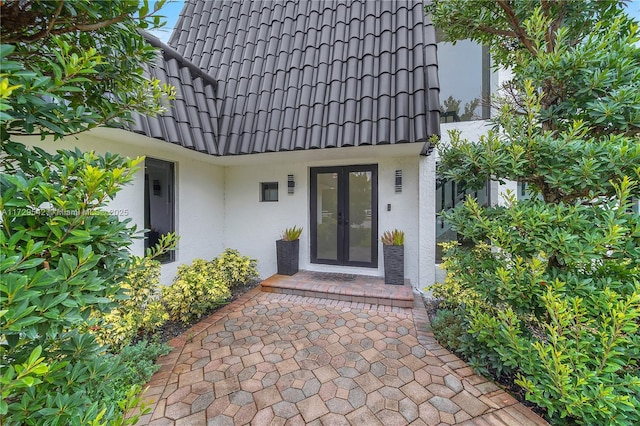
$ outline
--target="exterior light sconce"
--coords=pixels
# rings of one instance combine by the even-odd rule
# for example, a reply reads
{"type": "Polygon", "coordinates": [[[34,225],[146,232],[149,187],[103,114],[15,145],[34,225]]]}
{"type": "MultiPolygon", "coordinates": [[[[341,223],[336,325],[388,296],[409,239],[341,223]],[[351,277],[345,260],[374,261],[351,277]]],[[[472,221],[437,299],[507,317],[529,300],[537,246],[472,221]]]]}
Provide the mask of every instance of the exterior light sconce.
{"type": "Polygon", "coordinates": [[[288,176],[288,182],[287,186],[288,194],[294,194],[295,183],[294,179],[294,175],[290,174],[288,176]]]}
{"type": "Polygon", "coordinates": [[[396,170],[395,173],[395,192],[397,193],[401,193],[402,191],[402,170],[396,170]]]}

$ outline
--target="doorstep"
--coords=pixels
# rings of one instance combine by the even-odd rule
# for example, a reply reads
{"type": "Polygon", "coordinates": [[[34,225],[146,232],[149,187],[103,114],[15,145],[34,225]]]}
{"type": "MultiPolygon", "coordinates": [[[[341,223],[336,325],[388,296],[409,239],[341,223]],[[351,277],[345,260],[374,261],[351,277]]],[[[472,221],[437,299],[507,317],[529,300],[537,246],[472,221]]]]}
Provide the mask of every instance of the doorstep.
{"type": "Polygon", "coordinates": [[[381,305],[404,308],[412,308],[414,301],[413,289],[408,279],[405,279],[404,285],[385,285],[383,277],[379,277],[351,274],[318,272],[312,271],[300,271],[292,276],[280,275],[276,274],[268,278],[261,283],[262,292],[281,293],[309,297],[359,303],[373,305],[381,305]]]}

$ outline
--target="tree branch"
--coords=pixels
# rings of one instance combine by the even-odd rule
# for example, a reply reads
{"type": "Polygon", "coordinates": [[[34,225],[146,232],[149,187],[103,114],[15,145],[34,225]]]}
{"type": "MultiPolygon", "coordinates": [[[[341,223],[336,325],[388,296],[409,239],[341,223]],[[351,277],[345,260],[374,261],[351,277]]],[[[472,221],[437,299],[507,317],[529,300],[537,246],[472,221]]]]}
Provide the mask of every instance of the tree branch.
{"type": "Polygon", "coordinates": [[[513,31],[503,30],[496,28],[482,25],[478,25],[477,28],[478,30],[489,33],[508,37],[515,38],[519,38],[518,34],[517,33],[513,31]]]}
{"type": "Polygon", "coordinates": [[[8,42],[16,42],[20,41],[28,43],[39,40],[49,35],[59,35],[71,32],[80,31],[95,31],[123,21],[129,17],[128,13],[123,13],[111,19],[90,24],[78,24],[67,27],[63,27],[55,29],[50,29],[48,28],[20,40],[11,40],[8,42]]]}
{"type": "Polygon", "coordinates": [[[128,13],[124,13],[108,20],[99,22],[92,24],[81,24],[76,26],[73,30],[86,31],[95,31],[114,24],[122,21],[129,17],[128,13]]]}
{"type": "Polygon", "coordinates": [[[535,47],[520,24],[518,19],[509,0],[495,0],[505,13],[509,22],[511,25],[516,35],[516,36],[527,49],[531,54],[536,55],[537,51],[535,47]]]}
{"type": "Polygon", "coordinates": [[[50,21],[47,28],[47,34],[49,34],[58,18],[61,12],[64,5],[64,0],[60,0],[58,6],[58,7],[50,21]]]}
{"type": "MultiPolygon", "coordinates": [[[[551,28],[548,28],[545,33],[546,49],[547,53],[552,53],[554,49],[555,42],[555,38],[551,32],[551,28]]],[[[541,0],[541,3],[544,16],[548,19],[550,19],[550,10],[551,6],[550,5],[549,0],[541,0]]]]}

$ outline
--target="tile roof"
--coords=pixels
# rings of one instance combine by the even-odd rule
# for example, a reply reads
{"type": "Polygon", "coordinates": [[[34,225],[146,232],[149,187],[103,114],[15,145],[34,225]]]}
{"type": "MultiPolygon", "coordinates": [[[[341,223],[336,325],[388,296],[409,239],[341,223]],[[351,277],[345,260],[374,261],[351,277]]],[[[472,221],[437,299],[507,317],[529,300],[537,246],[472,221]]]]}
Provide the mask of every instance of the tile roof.
{"type": "MultiPolygon", "coordinates": [[[[134,130],[213,155],[232,155],[336,147],[425,142],[433,135],[439,135],[439,94],[435,29],[425,13],[423,1],[409,0],[377,1],[358,0],[352,1],[225,1],[187,0],[169,43],[174,48],[163,48],[164,57],[154,69],[157,77],[176,86],[179,94],[170,111],[158,119],[141,119],[149,126],[137,126],[134,130]],[[214,83],[194,72],[192,64],[212,77],[214,83]],[[176,54],[190,60],[181,63],[176,54]]],[[[430,144],[425,143],[424,153],[430,152],[430,144]]]]}
{"type": "Polygon", "coordinates": [[[144,37],[155,47],[159,48],[160,52],[155,63],[148,66],[146,71],[151,77],[172,85],[176,88],[176,99],[170,102],[170,107],[164,114],[154,117],[138,114],[133,114],[133,122],[128,125],[129,130],[212,155],[219,155],[218,146],[219,123],[215,99],[216,81],[173,49],[148,33],[143,33],[144,37]]]}

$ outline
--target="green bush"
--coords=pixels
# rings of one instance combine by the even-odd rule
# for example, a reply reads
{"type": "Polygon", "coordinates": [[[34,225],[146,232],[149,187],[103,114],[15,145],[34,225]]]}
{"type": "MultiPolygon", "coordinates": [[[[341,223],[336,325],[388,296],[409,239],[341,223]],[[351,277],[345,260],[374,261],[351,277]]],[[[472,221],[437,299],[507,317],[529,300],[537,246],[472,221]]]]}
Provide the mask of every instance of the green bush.
{"type": "Polygon", "coordinates": [[[213,264],[202,259],[195,259],[191,265],[180,265],[176,276],[172,285],[163,289],[163,300],[167,307],[171,318],[187,323],[202,316],[206,312],[214,307],[223,305],[227,303],[231,295],[229,288],[224,282],[217,278],[218,274],[213,264]]]}
{"type": "Polygon", "coordinates": [[[149,381],[151,377],[160,367],[154,363],[159,356],[168,354],[172,348],[164,343],[149,343],[145,340],[133,345],[124,346],[114,358],[118,372],[112,380],[113,392],[103,395],[104,400],[116,402],[124,400],[129,389],[135,385],[143,385],[149,381]]]}
{"type": "Polygon", "coordinates": [[[50,154],[38,149],[29,150],[21,144],[8,142],[3,145],[2,158],[5,169],[0,176],[2,220],[0,235],[0,273],[2,277],[0,296],[2,331],[0,342],[1,385],[3,397],[0,406],[3,424],[38,424],[51,421],[55,424],[87,423],[104,409],[106,413],[105,420],[115,416],[118,407],[104,405],[98,396],[106,392],[114,372],[111,358],[103,355],[105,350],[87,330],[98,324],[89,317],[92,311],[109,312],[114,305],[112,299],[121,291],[118,284],[127,273],[130,255],[128,248],[135,228],[105,210],[106,203],[130,180],[140,160],[129,160],[110,154],[100,157],[90,152],[66,151],[50,154]]]}
{"type": "Polygon", "coordinates": [[[479,333],[470,330],[469,318],[470,313],[463,304],[453,309],[439,309],[431,325],[435,337],[443,346],[461,356],[477,373],[498,378],[504,374],[510,374],[514,371],[512,367],[505,365],[500,355],[495,349],[494,345],[483,345],[483,337],[489,329],[480,329],[479,333]]]}
{"type": "Polygon", "coordinates": [[[238,250],[227,248],[222,254],[212,260],[214,279],[220,281],[230,288],[242,284],[248,283],[258,278],[258,272],[256,268],[256,260],[246,256],[242,256],[238,250]]]}
{"type": "MultiPolygon", "coordinates": [[[[35,0],[27,2],[30,19],[3,19],[0,52],[0,212],[0,391],[0,421],[3,425],[26,424],[69,425],[134,424],[138,416],[126,417],[122,412],[138,404],[139,386],[131,387],[121,401],[107,403],[101,396],[112,392],[111,380],[117,372],[113,359],[88,331],[98,324],[91,312],[109,313],[121,291],[118,285],[129,269],[130,243],[136,229],[123,217],[129,215],[128,210],[110,211],[109,204],[123,186],[131,181],[141,159],[131,160],[112,154],[98,155],[92,152],[62,151],[52,154],[40,149],[28,148],[14,140],[18,136],[30,136],[35,140],[48,138],[49,150],[55,149],[55,140],[107,124],[122,124],[134,112],[154,114],[163,111],[162,98],[175,92],[145,75],[143,64],[155,59],[155,49],[146,42],[139,29],[151,29],[160,25],[160,17],[153,16],[164,1],[158,1],[151,9],[146,0],[141,3],[122,0],[103,2],[52,2],[35,0]],[[42,31],[43,24],[52,31],[42,31]]],[[[20,13],[25,3],[3,2],[2,9],[20,13]]]]}
{"type": "MultiPolygon", "coordinates": [[[[130,271],[120,284],[123,294],[118,297],[118,305],[106,314],[94,314],[101,320],[99,326],[93,328],[99,342],[104,345],[109,345],[112,351],[116,352],[129,343],[140,333],[148,334],[159,328],[169,319],[169,315],[161,299],[161,287],[159,283],[161,266],[160,262],[153,259],[152,251],[146,257],[133,257],[130,271]]],[[[175,234],[169,234],[162,239],[155,252],[159,255],[174,247],[177,239],[175,234]]]]}
{"type": "Polygon", "coordinates": [[[465,326],[464,322],[464,318],[456,314],[454,311],[446,309],[439,309],[435,317],[431,322],[431,326],[434,334],[439,343],[448,349],[454,351],[459,351],[461,340],[468,332],[468,327],[465,326]]]}

